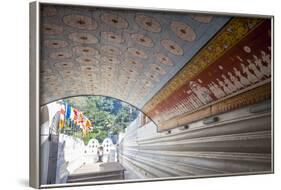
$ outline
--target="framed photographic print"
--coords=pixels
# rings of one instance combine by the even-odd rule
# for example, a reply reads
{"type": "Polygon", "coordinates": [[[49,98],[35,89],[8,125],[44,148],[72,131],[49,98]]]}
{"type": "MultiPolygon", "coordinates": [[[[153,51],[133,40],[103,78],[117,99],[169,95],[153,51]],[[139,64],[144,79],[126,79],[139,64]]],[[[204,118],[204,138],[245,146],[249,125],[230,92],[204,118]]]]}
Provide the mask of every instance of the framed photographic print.
{"type": "Polygon", "coordinates": [[[38,188],[136,182],[192,178],[273,173],[273,63],[273,16],[207,12],[119,7],[108,7],[91,5],[57,4],[44,1],[30,2],[30,186],[38,188]]]}

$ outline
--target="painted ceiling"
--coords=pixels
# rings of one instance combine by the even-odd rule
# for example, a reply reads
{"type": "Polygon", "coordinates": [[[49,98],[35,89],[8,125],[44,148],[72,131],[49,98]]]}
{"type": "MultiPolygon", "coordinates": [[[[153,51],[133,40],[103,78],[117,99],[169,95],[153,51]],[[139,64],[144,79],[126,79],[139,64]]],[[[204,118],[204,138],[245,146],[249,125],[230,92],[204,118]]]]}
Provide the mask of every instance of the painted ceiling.
{"type": "Polygon", "coordinates": [[[41,90],[41,105],[61,98],[79,95],[99,95],[110,96],[127,102],[139,108],[143,107],[185,64],[229,21],[231,17],[168,12],[120,9],[114,9],[52,5],[41,5],[41,60],[40,64],[41,90]]]}
{"type": "Polygon", "coordinates": [[[41,105],[66,97],[82,95],[100,95],[113,97],[125,101],[142,110],[149,118],[153,120],[160,130],[170,129],[200,119],[271,98],[271,19],[220,16],[156,11],[65,6],[59,5],[41,5],[41,31],[40,36],[41,48],[40,57],[41,105]]]}

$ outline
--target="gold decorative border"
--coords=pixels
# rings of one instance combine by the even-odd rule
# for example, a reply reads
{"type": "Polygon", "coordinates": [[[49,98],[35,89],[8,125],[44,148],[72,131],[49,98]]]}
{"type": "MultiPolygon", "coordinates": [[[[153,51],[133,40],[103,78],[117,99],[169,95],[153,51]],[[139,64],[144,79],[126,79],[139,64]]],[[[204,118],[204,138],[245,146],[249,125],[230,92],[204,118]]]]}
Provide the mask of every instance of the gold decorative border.
{"type": "Polygon", "coordinates": [[[220,101],[217,103],[201,109],[197,111],[192,113],[188,113],[182,116],[177,116],[167,121],[162,122],[158,125],[158,129],[161,131],[166,130],[187,124],[188,123],[192,122],[208,117],[221,113],[233,110],[239,108],[257,103],[271,98],[271,82],[268,82],[268,83],[253,89],[245,92],[224,100],[220,101]]]}
{"type": "Polygon", "coordinates": [[[260,24],[265,20],[263,19],[257,18],[248,18],[236,17],[231,20],[207,45],[184,66],[182,70],[181,70],[155,95],[144,105],[142,110],[147,114],[157,105],[167,98],[188,81],[196,76],[205,69],[211,64],[213,63],[233,46],[243,39],[247,34],[253,30],[260,24]],[[227,46],[227,48],[224,47],[227,46]]]}

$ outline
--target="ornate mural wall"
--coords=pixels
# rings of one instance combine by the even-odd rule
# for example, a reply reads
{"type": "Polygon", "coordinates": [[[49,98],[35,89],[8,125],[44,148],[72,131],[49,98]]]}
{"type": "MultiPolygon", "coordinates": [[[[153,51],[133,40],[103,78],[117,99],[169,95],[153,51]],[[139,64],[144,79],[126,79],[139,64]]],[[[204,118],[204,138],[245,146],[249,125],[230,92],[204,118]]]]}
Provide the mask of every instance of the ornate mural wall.
{"type": "Polygon", "coordinates": [[[151,117],[158,125],[162,129],[166,129],[178,126],[178,125],[204,118],[208,116],[254,103],[266,99],[270,98],[271,92],[270,88],[271,76],[271,24],[270,20],[259,20],[239,18],[232,20],[220,33],[216,38],[215,38],[196,56],[157,94],[148,102],[144,108],[145,113],[151,117]],[[180,118],[176,116],[185,116],[180,118]]]}

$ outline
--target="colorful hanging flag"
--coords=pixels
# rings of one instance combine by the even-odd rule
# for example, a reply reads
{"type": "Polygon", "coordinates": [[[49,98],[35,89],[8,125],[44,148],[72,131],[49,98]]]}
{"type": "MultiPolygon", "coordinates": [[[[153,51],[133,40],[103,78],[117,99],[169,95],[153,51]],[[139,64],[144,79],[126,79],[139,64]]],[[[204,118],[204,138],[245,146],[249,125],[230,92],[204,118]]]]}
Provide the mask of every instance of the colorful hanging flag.
{"type": "Polygon", "coordinates": [[[73,120],[76,126],[77,124],[78,126],[78,110],[75,108],[73,108],[72,112],[73,110],[73,120]]]}
{"type": "Polygon", "coordinates": [[[85,136],[88,132],[92,126],[92,122],[86,117],[84,116],[83,112],[81,112],[77,109],[72,107],[68,104],[64,103],[61,107],[60,114],[60,118],[59,127],[62,128],[64,127],[65,123],[65,121],[69,121],[71,124],[72,122],[82,130],[83,136],[85,136]]]}
{"type": "Polygon", "coordinates": [[[88,119],[86,119],[85,125],[87,129],[89,129],[93,126],[91,126],[91,121],[88,119]]]}
{"type": "Polygon", "coordinates": [[[91,123],[89,119],[85,117],[83,124],[82,130],[83,136],[87,135],[87,133],[88,133],[91,126],[91,123]]]}
{"type": "Polygon", "coordinates": [[[78,117],[79,115],[78,120],[78,124],[82,130],[83,129],[85,128],[84,123],[84,116],[82,112],[79,112],[79,113],[78,117]]]}
{"type": "Polygon", "coordinates": [[[71,111],[70,118],[73,122],[74,120],[74,113],[73,109],[75,108],[71,107],[71,111]]]}
{"type": "Polygon", "coordinates": [[[71,111],[71,107],[68,103],[66,106],[66,113],[65,117],[66,121],[68,119],[70,119],[71,111]]]}
{"type": "Polygon", "coordinates": [[[64,126],[65,114],[65,107],[63,103],[61,106],[60,112],[60,116],[59,127],[61,130],[64,126]]]}

